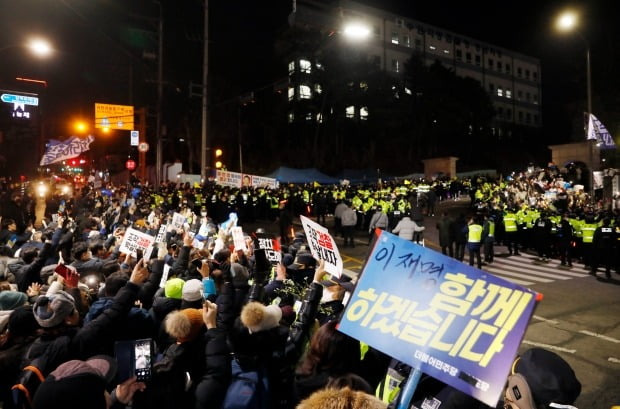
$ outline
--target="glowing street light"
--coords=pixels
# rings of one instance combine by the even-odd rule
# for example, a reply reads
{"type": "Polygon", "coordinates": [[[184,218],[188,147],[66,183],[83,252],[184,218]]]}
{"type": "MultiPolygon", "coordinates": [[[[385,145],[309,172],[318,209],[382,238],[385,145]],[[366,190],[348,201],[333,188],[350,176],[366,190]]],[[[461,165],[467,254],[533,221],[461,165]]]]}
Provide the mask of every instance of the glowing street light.
{"type": "Polygon", "coordinates": [[[83,121],[76,121],[74,124],[74,128],[76,132],[83,133],[87,131],[88,129],[88,125],[83,121]]]}
{"type": "Polygon", "coordinates": [[[50,55],[53,51],[51,44],[47,40],[40,38],[33,38],[28,42],[27,47],[35,56],[42,57],[46,57],[50,55]]]}
{"type": "Polygon", "coordinates": [[[356,22],[354,23],[350,23],[345,26],[342,32],[348,38],[355,40],[364,40],[368,38],[370,34],[370,28],[362,23],[356,22]]]}
{"type": "Polygon", "coordinates": [[[566,11],[557,17],[556,24],[556,28],[561,31],[569,31],[575,28],[578,24],[578,18],[577,14],[573,11],[566,11]]]}

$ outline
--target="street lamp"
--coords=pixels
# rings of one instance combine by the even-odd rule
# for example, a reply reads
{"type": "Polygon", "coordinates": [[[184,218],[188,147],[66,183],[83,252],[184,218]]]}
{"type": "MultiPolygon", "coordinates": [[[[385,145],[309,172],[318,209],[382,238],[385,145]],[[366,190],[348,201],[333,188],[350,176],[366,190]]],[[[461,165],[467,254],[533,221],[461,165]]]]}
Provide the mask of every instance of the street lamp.
{"type": "Polygon", "coordinates": [[[44,58],[50,56],[53,51],[51,44],[47,40],[40,38],[31,38],[26,47],[36,56],[44,58]]]}
{"type": "MultiPolygon", "coordinates": [[[[565,33],[574,31],[584,43],[586,48],[586,72],[587,94],[587,123],[588,125],[592,113],[591,76],[591,68],[590,45],[588,41],[578,29],[579,25],[579,17],[578,13],[572,10],[566,10],[558,16],[555,25],[557,30],[565,33]]],[[[592,200],[594,196],[594,176],[593,174],[595,165],[594,162],[594,143],[590,141],[590,192],[592,200]]],[[[585,130],[587,138],[587,124],[585,130]]]]}
{"type": "Polygon", "coordinates": [[[592,113],[591,83],[591,73],[590,46],[587,40],[578,29],[579,23],[579,15],[574,11],[568,10],[558,16],[556,22],[556,28],[561,32],[573,32],[577,33],[584,43],[586,47],[586,64],[587,76],[586,80],[587,82],[587,111],[588,115],[592,113]]]}
{"type": "Polygon", "coordinates": [[[367,39],[370,34],[370,30],[368,26],[364,24],[357,22],[352,22],[345,25],[342,31],[345,37],[349,38],[349,39],[362,41],[367,39]]]}

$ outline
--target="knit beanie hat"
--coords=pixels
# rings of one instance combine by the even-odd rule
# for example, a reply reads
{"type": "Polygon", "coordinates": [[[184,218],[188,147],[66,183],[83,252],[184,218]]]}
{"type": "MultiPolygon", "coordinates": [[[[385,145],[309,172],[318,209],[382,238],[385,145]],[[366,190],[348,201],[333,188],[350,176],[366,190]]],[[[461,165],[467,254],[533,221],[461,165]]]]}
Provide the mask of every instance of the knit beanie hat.
{"type": "Polygon", "coordinates": [[[202,297],[202,291],[203,285],[201,281],[197,279],[190,279],[184,283],[182,290],[182,300],[189,302],[199,301],[202,297]]]}
{"type": "Polygon", "coordinates": [[[185,281],[179,278],[172,278],[165,283],[164,292],[166,297],[171,298],[178,299],[182,299],[182,294],[183,286],[185,285],[185,281]]]}
{"type": "Polygon", "coordinates": [[[177,341],[182,343],[190,341],[194,339],[198,336],[204,325],[202,314],[202,310],[191,308],[173,311],[168,314],[165,320],[165,329],[168,334],[177,339],[177,341]]]}
{"type": "Polygon", "coordinates": [[[247,327],[250,333],[254,333],[271,329],[279,325],[279,323],[282,317],[282,311],[278,305],[273,305],[265,306],[258,302],[250,302],[243,307],[240,318],[243,325],[247,327]]]}
{"type": "Polygon", "coordinates": [[[25,304],[27,300],[27,297],[25,293],[17,291],[2,291],[0,294],[0,310],[13,310],[25,304]]]}
{"type": "Polygon", "coordinates": [[[61,324],[64,320],[66,318],[71,315],[76,308],[74,298],[69,294],[61,290],[49,296],[40,296],[35,303],[33,307],[35,318],[41,327],[48,328],[54,327],[61,324]]]}
{"type": "Polygon", "coordinates": [[[14,336],[24,336],[33,335],[39,326],[35,319],[31,306],[22,306],[13,310],[10,315],[8,321],[8,331],[14,336]]]}

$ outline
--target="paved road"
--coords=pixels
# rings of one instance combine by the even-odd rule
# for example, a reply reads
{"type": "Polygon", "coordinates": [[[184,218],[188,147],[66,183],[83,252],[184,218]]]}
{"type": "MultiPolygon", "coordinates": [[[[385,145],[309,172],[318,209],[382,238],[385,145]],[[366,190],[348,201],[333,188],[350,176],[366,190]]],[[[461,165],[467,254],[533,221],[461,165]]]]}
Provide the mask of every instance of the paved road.
{"type": "MultiPolygon", "coordinates": [[[[570,363],[582,385],[582,392],[575,405],[582,409],[608,409],[614,405],[620,405],[620,276],[612,272],[612,280],[605,280],[601,272],[597,277],[589,276],[582,264],[574,263],[572,269],[561,268],[557,259],[547,263],[539,262],[533,254],[524,253],[520,256],[507,257],[507,252],[504,246],[496,246],[496,261],[490,265],[484,265],[483,270],[532,289],[543,294],[543,299],[539,304],[529,325],[520,348],[520,353],[535,346],[553,350],[570,363]]],[[[361,271],[368,249],[366,232],[357,232],[355,248],[340,248],[345,268],[353,275],[361,271]]],[[[438,251],[436,225],[438,216],[425,218],[425,245],[438,251]]],[[[437,215],[445,210],[452,214],[468,211],[468,203],[464,201],[439,203],[437,215]]],[[[334,224],[328,219],[326,224],[331,228],[334,224]]],[[[342,245],[342,239],[336,238],[337,244],[342,245]]],[[[301,225],[295,225],[296,230],[301,230],[301,225]]]]}

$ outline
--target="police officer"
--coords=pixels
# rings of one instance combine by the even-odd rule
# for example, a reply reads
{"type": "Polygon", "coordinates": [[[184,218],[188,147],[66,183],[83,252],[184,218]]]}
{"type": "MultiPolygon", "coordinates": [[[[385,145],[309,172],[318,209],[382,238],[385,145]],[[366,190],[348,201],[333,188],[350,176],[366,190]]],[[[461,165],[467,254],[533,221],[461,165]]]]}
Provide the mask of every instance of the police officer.
{"type": "Polygon", "coordinates": [[[468,236],[467,245],[469,253],[469,265],[472,266],[474,265],[474,254],[476,257],[478,270],[482,268],[481,253],[481,249],[482,233],[483,228],[481,224],[481,220],[480,216],[474,216],[469,222],[467,227],[468,231],[468,236]]]}
{"type": "Polygon", "coordinates": [[[616,241],[616,236],[615,229],[611,225],[609,218],[605,218],[602,225],[596,228],[593,239],[593,248],[594,252],[593,256],[592,265],[590,272],[591,275],[596,275],[598,267],[601,262],[605,267],[605,275],[607,279],[611,279],[610,273],[612,262],[613,262],[614,248],[616,241]]]}

